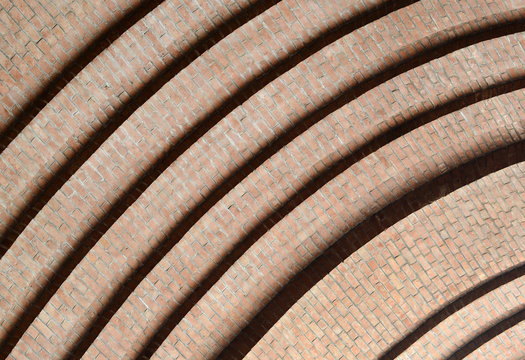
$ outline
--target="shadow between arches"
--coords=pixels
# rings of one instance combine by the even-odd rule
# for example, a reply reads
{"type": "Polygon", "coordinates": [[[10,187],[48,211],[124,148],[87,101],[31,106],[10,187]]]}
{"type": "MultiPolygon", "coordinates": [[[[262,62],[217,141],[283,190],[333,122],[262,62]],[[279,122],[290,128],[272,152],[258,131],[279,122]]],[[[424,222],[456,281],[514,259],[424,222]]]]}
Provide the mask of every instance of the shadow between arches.
{"type": "Polygon", "coordinates": [[[471,303],[499,287],[525,275],[525,262],[513,267],[486,280],[462,294],[432,315],[424,320],[408,334],[392,346],[382,355],[377,360],[393,360],[425,334],[451,315],[471,303]]]}
{"type": "Polygon", "coordinates": [[[183,303],[174,310],[161,325],[136,359],[150,358],[155,351],[169,334],[191,309],[237,260],[275,224],[287,215],[298,205],[331,180],[362,159],[371,154],[383,146],[415,129],[436,119],[480,101],[525,87],[525,75],[512,81],[494,85],[478,92],[467,93],[458,98],[415,116],[401,125],[388,131],[375,139],[370,143],[338,161],[328,168],[321,172],[279,208],[263,220],[247,235],[238,244],[213,270],[208,276],[183,303]]]}
{"type": "Polygon", "coordinates": [[[525,160],[525,141],[520,141],[470,161],[422,185],[373,215],[352,229],[339,239],[328,249],[299,273],[289,282],[279,292],[220,353],[216,354],[217,359],[242,359],[270,329],[303,295],[352,254],[386,229],[428,204],[439,199],[444,196],[487,175],[525,160]]]}

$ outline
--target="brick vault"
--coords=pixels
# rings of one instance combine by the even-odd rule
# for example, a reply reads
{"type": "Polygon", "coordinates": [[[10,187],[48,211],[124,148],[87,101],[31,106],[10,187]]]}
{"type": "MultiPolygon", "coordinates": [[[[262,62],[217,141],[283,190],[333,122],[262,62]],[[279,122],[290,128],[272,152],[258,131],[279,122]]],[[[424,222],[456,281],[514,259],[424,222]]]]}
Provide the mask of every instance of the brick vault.
{"type": "Polygon", "coordinates": [[[19,359],[393,359],[524,359],[525,350],[525,0],[0,0],[0,358],[19,359]]]}

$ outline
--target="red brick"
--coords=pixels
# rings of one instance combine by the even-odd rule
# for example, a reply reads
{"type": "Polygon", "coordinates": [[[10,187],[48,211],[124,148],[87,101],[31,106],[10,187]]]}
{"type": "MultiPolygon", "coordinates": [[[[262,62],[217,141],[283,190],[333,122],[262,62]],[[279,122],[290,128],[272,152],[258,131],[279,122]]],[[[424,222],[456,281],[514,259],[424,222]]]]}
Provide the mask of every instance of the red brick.
{"type": "MultiPolygon", "coordinates": [[[[0,163],[0,231],[6,235],[0,262],[1,311],[0,336],[0,352],[13,358],[56,358],[75,350],[74,357],[102,358],[134,358],[142,351],[156,351],[155,357],[203,358],[245,353],[260,358],[374,358],[409,331],[417,322],[486,278],[521,263],[520,201],[525,200],[521,163],[482,178],[466,162],[481,156],[489,167],[522,159],[523,137],[523,37],[519,30],[525,13],[508,2],[467,1],[455,5],[432,0],[415,2],[376,19],[373,9],[391,8],[390,3],[368,1],[354,5],[317,1],[249,2],[196,1],[162,2],[92,59],[66,75],[68,63],[105,30],[137,9],[140,2],[51,2],[41,1],[6,6],[0,13],[2,116],[4,135],[0,163]],[[232,18],[251,19],[233,30],[221,28],[207,48],[206,35],[232,18]],[[440,185],[450,170],[464,187],[446,196],[450,184],[440,185]],[[289,310],[263,327],[259,319],[277,306],[289,310]],[[399,204],[403,218],[376,235],[373,224],[389,223],[397,217],[392,204],[399,204]],[[36,97],[56,74],[64,84],[42,97],[36,97]],[[409,197],[431,184],[432,203],[409,197]],[[19,125],[11,126],[23,107],[32,103],[35,111],[19,118],[19,125]],[[447,42],[458,51],[438,50],[438,57],[427,50],[447,42]],[[479,36],[489,39],[469,46],[452,39],[466,34],[466,44],[479,36]],[[358,29],[347,34],[337,27],[356,20],[358,29]],[[261,16],[249,18],[258,8],[265,9],[261,16]],[[342,259],[336,248],[353,254],[342,259]],[[169,150],[176,153],[157,164],[169,150]],[[487,154],[498,149],[496,161],[487,154]]],[[[411,356],[456,351],[476,332],[455,320],[455,314],[416,344],[411,356]],[[438,339],[452,331],[464,334],[454,343],[438,339]]],[[[476,322],[479,330],[508,313],[500,309],[476,322]]],[[[513,329],[492,340],[501,345],[517,336],[513,329]]],[[[496,357],[510,354],[504,351],[495,352],[491,341],[479,350],[496,357]]],[[[469,316],[478,303],[463,309],[469,316]]]]}

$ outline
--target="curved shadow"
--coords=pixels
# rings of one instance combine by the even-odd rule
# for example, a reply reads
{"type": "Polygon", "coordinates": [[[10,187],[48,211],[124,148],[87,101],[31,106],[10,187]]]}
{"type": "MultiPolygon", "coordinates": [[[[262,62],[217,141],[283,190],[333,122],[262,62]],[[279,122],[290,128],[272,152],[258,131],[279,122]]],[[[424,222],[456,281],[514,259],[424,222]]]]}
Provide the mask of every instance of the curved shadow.
{"type": "MultiPolygon", "coordinates": [[[[70,358],[78,358],[82,355],[107,323],[111,317],[138,285],[154,267],[173,247],[188,230],[221,198],[251,172],[288,143],[318,121],[360,95],[386,81],[406,71],[456,50],[482,41],[514,33],[525,29],[525,24],[520,18],[504,24],[491,24],[485,28],[471,26],[471,32],[447,40],[423,51],[416,56],[388,68],[379,74],[348,90],[334,101],[317,110],[311,115],[258,154],[223,183],[178,225],[170,233],[132,275],[128,277],[90,327],[85,330],[80,340],[70,354],[70,358]]],[[[33,301],[11,329],[0,349],[0,355],[10,351],[38,314],[81,260],[118,218],[169,165],[218,121],[221,113],[229,109],[221,107],[183,140],[164,154],[126,193],[98,223],[82,239],[69,257],[63,260],[54,276],[49,282],[37,295],[33,301]],[[210,119],[210,124],[206,123],[210,119]]],[[[239,96],[226,104],[234,104],[243,97],[239,96]]],[[[378,16],[379,12],[373,12],[378,16]]]]}
{"type": "Polygon", "coordinates": [[[281,290],[216,357],[220,359],[242,359],[252,348],[289,309],[308,291],[353,253],[388,228],[428,204],[466,185],[494,172],[525,160],[525,140],[511,145],[477,158],[446,173],[420,186],[376,213],[352,229],[340,238],[320,256],[313,261],[284,286],[281,290]]]}
{"type": "Polygon", "coordinates": [[[489,341],[500,334],[525,320],[525,306],[522,306],[516,311],[476,336],[446,359],[449,360],[459,360],[464,358],[489,341]]]}
{"type": "MultiPolygon", "coordinates": [[[[388,2],[361,14],[358,18],[353,18],[326,34],[321,34],[310,43],[270,70],[242,88],[196,127],[192,132],[162,155],[158,161],[135,182],[109,211],[80,242],[80,246],[74,250],[71,256],[63,261],[54,277],[45,288],[40,291],[26,311],[17,321],[0,348],[0,355],[10,352],[19,338],[76,266],[99,239],[125,211],[146,189],[170,165],[196,141],[230,112],[281,74],[289,70],[330,43],[346,35],[356,29],[419,0],[401,0],[388,2]]],[[[219,35],[233,30],[269,8],[279,1],[261,1],[245,12],[212,33],[185,58],[156,77],[135,97],[109,121],[109,125],[96,134],[94,138],[79,151],[71,161],[57,172],[40,193],[31,200],[21,214],[0,238],[0,258],[2,257],[29,223],[49,200],[110,135],[139,107],[183,68],[214,43],[220,40],[219,35]]],[[[84,338],[72,353],[79,354],[84,352],[88,343],[93,341],[111,316],[103,323],[87,330],[84,338]]],[[[133,278],[143,279],[151,268],[149,262],[134,273],[133,278]]],[[[122,287],[131,286],[133,290],[140,281],[131,280],[122,287]]],[[[173,247],[175,243],[160,245],[160,250],[173,247]]],[[[122,302],[128,295],[118,295],[115,300],[122,302]]],[[[201,215],[192,216],[190,222],[196,222],[201,215]]],[[[152,261],[156,263],[162,257],[156,257],[154,252],[152,261]]]]}
{"type": "Polygon", "coordinates": [[[423,321],[408,334],[392,346],[382,355],[377,360],[393,360],[425,334],[444,320],[462,308],[499,287],[525,275],[525,263],[522,263],[488,279],[467,291],[443,307],[434,314],[423,321]]]}
{"type": "Polygon", "coordinates": [[[112,43],[137,22],[163,2],[165,0],[149,0],[144,1],[118,21],[96,37],[88,46],[70,61],[62,71],[49,79],[46,85],[28,102],[23,107],[19,115],[15,116],[8,126],[0,135],[0,155],[11,142],[32,120],[41,110],[50,101],[84,68],[109,46],[112,43]]]}
{"type": "MultiPolygon", "coordinates": [[[[267,147],[263,149],[253,158],[220,184],[210,195],[199,204],[161,241],[159,245],[137,269],[134,273],[125,280],[91,326],[87,329],[79,342],[71,352],[71,358],[76,358],[83,354],[109,321],[113,315],[146,276],[178,242],[191,227],[224,196],[247,176],[283,147],[305,131],[311,126],[352,100],[384,82],[393,78],[406,71],[459,49],[479,42],[525,30],[525,23],[517,20],[509,23],[473,30],[474,34],[464,34],[428,49],[400,64],[395,65],[343,93],[340,97],[314,112],[267,147]]],[[[154,174],[148,171],[137,187],[132,188],[128,194],[121,199],[129,206],[145,189],[156,178],[157,170],[154,174]]],[[[84,256],[108,228],[116,221],[116,217],[112,217],[110,221],[105,220],[100,223],[105,226],[105,230],[96,229],[91,235],[96,234],[96,238],[88,236],[81,244],[92,244],[88,249],[83,249],[80,256],[84,256]]],[[[159,161],[160,165],[155,164],[154,169],[165,170],[181,153],[169,153],[159,161]]],[[[188,147],[206,132],[197,130],[188,139],[188,147]]],[[[67,272],[60,269],[57,273],[69,275],[72,269],[67,272]]],[[[64,280],[51,281],[60,285],[64,280]]],[[[151,344],[152,348],[157,345],[151,344]]]]}
{"type": "Polygon", "coordinates": [[[273,226],[288,214],[297,206],[331,180],[353,165],[395,139],[402,136],[419,127],[447,114],[456,111],[480,101],[525,87],[525,73],[522,77],[508,83],[497,84],[478,92],[467,93],[460,97],[421,114],[401,125],[388,131],[352,153],[336,162],[330,167],[321,172],[279,208],[261,222],[241,240],[237,246],[210,272],[208,276],[181,305],[174,310],[161,325],[136,359],[149,358],[166,338],[169,334],[191,309],[237,260],[273,226]]]}
{"type": "MultiPolygon", "coordinates": [[[[133,113],[183,69],[227,35],[280,1],[281,0],[257,0],[259,1],[238,15],[233,17],[210,32],[200,41],[154,77],[139,91],[120,107],[116,109],[116,113],[97,131],[95,135],[84,144],[79,151],[74,154],[51,178],[47,180],[38,193],[26,203],[25,207],[0,236],[0,258],[2,257],[30,222],[56,193],[87,160],[133,113]]],[[[147,177],[150,184],[153,180],[148,179],[152,176],[157,177],[163,171],[158,169],[152,169],[139,181],[143,181],[147,177]]],[[[188,147],[187,142],[182,141],[180,145],[176,146],[176,152],[188,147]]],[[[145,188],[139,191],[144,192],[145,188]]]]}

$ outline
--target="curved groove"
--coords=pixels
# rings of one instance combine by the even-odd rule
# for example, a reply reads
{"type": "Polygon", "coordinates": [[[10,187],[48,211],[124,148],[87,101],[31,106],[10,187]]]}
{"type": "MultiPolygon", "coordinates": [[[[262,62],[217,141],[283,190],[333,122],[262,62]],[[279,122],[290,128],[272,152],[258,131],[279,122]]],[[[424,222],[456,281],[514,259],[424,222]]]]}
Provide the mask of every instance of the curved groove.
{"type": "MultiPolygon", "coordinates": [[[[198,220],[206,212],[245,177],[284,146],[321,119],[367,91],[413,68],[461,48],[483,41],[525,30],[525,23],[519,19],[506,23],[475,30],[471,33],[462,35],[430,48],[396,66],[391,66],[379,74],[346,91],[338,98],[319,109],[258,154],[249,162],[243,166],[215,190],[169,234],[138,269],[124,282],[92,325],[86,330],[68,358],[79,358],[86,350],[119,307],[153,268],[173,247],[180,239],[198,220]]],[[[100,238],[119,217],[171,163],[221,119],[223,113],[227,114],[229,109],[224,106],[229,106],[233,109],[242,96],[236,96],[211,115],[198,127],[175,146],[169,149],[126,193],[104,217],[84,237],[68,258],[63,260],[54,276],[38,294],[21,317],[16,322],[0,348],[0,356],[11,351],[21,336],[76,266],[100,238]]],[[[64,184],[60,183],[55,191],[64,184]]],[[[88,155],[83,149],[82,154],[88,155]]]]}
{"type": "MultiPolygon", "coordinates": [[[[29,223],[62,186],[115,130],[135,111],[181,70],[188,65],[216,42],[220,41],[220,35],[228,30],[232,32],[244,22],[248,21],[272,6],[281,0],[267,0],[256,4],[265,3],[264,5],[235,17],[239,23],[234,23],[233,19],[218,28],[193,49],[188,52],[180,61],[161,72],[147,84],[138,94],[131,98],[123,109],[118,109],[116,115],[108,121],[106,127],[99,131],[92,140],[81,149],[68,164],[63,167],[48,182],[38,195],[33,198],[14,221],[0,237],[0,259],[29,223]]],[[[260,76],[239,89],[236,94],[224,102],[219,108],[214,111],[188,134],[164,154],[137,182],[129,192],[135,195],[126,194],[123,196],[133,198],[128,206],[137,199],[140,195],[171,163],[188,149],[194,142],[208,131],[237,107],[282,74],[289,70],[330,43],[336,41],[349,33],[390,13],[412,4],[420,0],[401,0],[399,1],[390,1],[367,12],[345,23],[326,34],[321,34],[303,48],[260,76]]]]}
{"type": "Polygon", "coordinates": [[[33,99],[25,105],[19,115],[14,118],[9,125],[0,135],[0,155],[16,137],[33,119],[48,102],[49,102],[84,68],[125,32],[165,0],[149,0],[147,1],[142,1],[141,4],[132,10],[120,20],[96,37],[87,47],[71,60],[62,71],[51,78],[48,82],[36,95],[33,99]]]}
{"type": "Polygon", "coordinates": [[[321,172],[281,206],[263,220],[251,231],[239,243],[212,271],[208,276],[188,298],[168,316],[148,343],[137,359],[148,358],[152,355],[175,327],[191,309],[237,260],[270,228],[289,213],[298,205],[311,195],[318,191],[321,187],[356,163],[390,142],[403,135],[438,118],[483,100],[517,90],[525,87],[525,74],[518,79],[507,83],[497,84],[477,92],[471,92],[416,116],[412,119],[401,125],[391,129],[382,135],[374,139],[368,144],[358,149],[353,153],[337,161],[330,167],[321,172]]]}
{"type": "MultiPolygon", "coordinates": [[[[380,84],[393,78],[406,71],[456,50],[479,42],[525,30],[525,23],[519,20],[482,29],[474,34],[467,34],[433,47],[408,60],[397,66],[393,66],[376,76],[346,91],[338,98],[314,112],[296,126],[291,129],[269,146],[264,149],[211,192],[209,196],[199,204],[161,241],[159,246],[155,249],[133,274],[129,276],[115,293],[90,327],[86,329],[80,340],[67,358],[72,359],[80,358],[109,321],[113,315],[140,283],[155,266],[178,242],[191,227],[225,195],[253,171],[283,147],[305,131],[311,126],[348,102],[380,84]]],[[[117,219],[168,166],[208,130],[199,127],[174,148],[172,148],[145,173],[138,182],[136,187],[132,187],[122,198],[117,207],[113,208],[108,214],[81,242],[83,246],[74,251],[74,257],[79,260],[71,261],[71,265],[60,267],[56,274],[63,274],[66,278],[72,271],[76,262],[81,260],[98,240],[117,219]],[[113,209],[119,209],[118,213],[113,209]]],[[[54,293],[65,279],[52,280],[54,293]]],[[[37,300],[39,312],[52,294],[43,303],[37,300]]],[[[208,119],[214,119],[216,112],[208,119]]]]}
{"type": "Polygon", "coordinates": [[[525,320],[525,306],[521,306],[518,310],[498,322],[478,335],[462,346],[446,359],[449,360],[459,360],[464,358],[481,346],[500,334],[521,322],[525,320]]]}
{"type": "Polygon", "coordinates": [[[469,290],[442,308],[434,314],[426,319],[411,332],[398,342],[392,346],[382,355],[377,360],[393,360],[425,334],[441,322],[454,313],[481,297],[497,288],[518,278],[525,275],[525,263],[522,263],[488,279],[469,290]]]}
{"type": "MultiPolygon", "coordinates": [[[[184,68],[227,35],[280,1],[281,0],[259,0],[256,4],[217,27],[180,57],[172,64],[160,72],[147,83],[138,93],[133,96],[122,106],[116,109],[116,114],[110,118],[94,136],[55,174],[48,180],[39,193],[31,199],[13,222],[0,237],[0,260],[29,223],[56,193],[102,144],[141,106],[184,68]]],[[[162,171],[156,170],[155,167],[147,173],[142,178],[157,177],[162,171]]],[[[153,179],[148,181],[146,185],[138,192],[143,192],[147,186],[152,183],[153,179]]],[[[183,139],[177,149],[181,146],[187,148],[186,143],[183,139]]]]}
{"type": "Polygon", "coordinates": [[[428,204],[462,187],[496,171],[520,162],[525,161],[525,142],[523,140],[472,160],[420,186],[371,216],[352,229],[340,238],[320,256],[313,261],[284,286],[281,290],[216,357],[222,359],[232,359],[243,358],[251,349],[270,329],[301,297],[330,272],[353,253],[389,227],[428,204]]]}
{"type": "MultiPolygon", "coordinates": [[[[99,239],[124,212],[146,189],[151,183],[197,140],[234,109],[272,81],[327,45],[339,39],[358,28],[374,21],[390,13],[414,3],[420,0],[402,0],[388,2],[370,10],[332,30],[327,34],[320,35],[300,50],[281,62],[273,68],[240,89],[239,94],[230,98],[178,143],[161,156],[159,160],[138,179],[110,210],[79,243],[83,244],[73,251],[72,255],[61,264],[57,273],[46,288],[39,293],[24,315],[16,323],[12,331],[0,347],[0,355],[11,350],[19,338],[74,268],[99,239]]],[[[154,79],[122,110],[81,150],[76,154],[74,159],[60,170],[38,195],[28,204],[19,217],[0,239],[0,259],[33,218],[70,177],[118,127],[123,121],[183,68],[206,50],[205,45],[211,45],[219,40],[219,35],[227,29],[231,31],[240,26],[240,22],[246,22],[275,4],[277,0],[259,2],[244,14],[237,16],[235,23],[225,23],[195,48],[193,53],[161,73],[154,79]]],[[[172,241],[167,244],[161,245],[160,256],[155,251],[152,256],[133,276],[141,280],[128,281],[121,287],[132,289],[124,295],[117,296],[120,305],[131,292],[161,258],[175,245],[176,241],[172,241]]],[[[189,216],[190,220],[184,225],[178,227],[178,231],[185,232],[230,189],[212,194],[213,199],[200,206],[203,209],[189,216]]],[[[89,330],[85,333],[91,340],[82,341],[73,353],[85,352],[87,342],[92,342],[116,310],[111,310],[107,316],[101,316],[105,323],[96,325],[97,331],[89,330]]],[[[244,171],[234,177],[237,184],[244,176],[244,171]]],[[[264,156],[269,157],[272,153],[268,153],[264,156]]]]}

